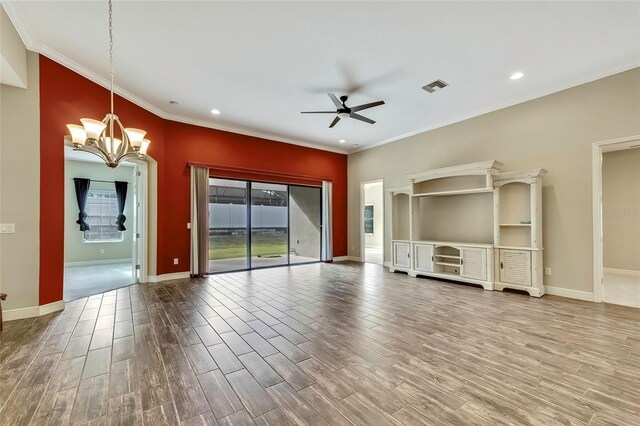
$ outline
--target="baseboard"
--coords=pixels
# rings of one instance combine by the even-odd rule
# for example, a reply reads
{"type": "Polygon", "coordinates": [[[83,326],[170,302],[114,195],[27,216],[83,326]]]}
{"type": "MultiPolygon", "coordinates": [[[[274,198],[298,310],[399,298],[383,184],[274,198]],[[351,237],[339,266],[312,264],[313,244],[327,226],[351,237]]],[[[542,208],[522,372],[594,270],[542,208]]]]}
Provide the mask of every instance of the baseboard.
{"type": "Polygon", "coordinates": [[[552,295],[580,300],[594,302],[594,296],[593,292],[589,292],[570,289],[558,287],[550,286],[545,286],[545,294],[552,295]]]}
{"type": "Polygon", "coordinates": [[[66,267],[85,266],[98,265],[108,264],[127,263],[132,263],[132,258],[126,258],[124,259],[115,259],[95,260],[81,261],[69,262],[65,262],[64,265],[66,267]]]}
{"type": "Polygon", "coordinates": [[[612,268],[603,268],[603,272],[606,274],[610,274],[615,275],[629,277],[634,278],[634,277],[640,280],[640,271],[612,268]]]}
{"type": "Polygon", "coordinates": [[[182,279],[186,278],[190,278],[190,272],[181,272],[173,273],[158,275],[149,275],[147,281],[151,283],[155,283],[170,280],[182,279]]]}
{"type": "Polygon", "coordinates": [[[391,262],[383,262],[383,266],[389,268],[393,266],[391,262]]]}
{"type": "Polygon", "coordinates": [[[54,302],[44,305],[24,308],[20,308],[8,310],[3,310],[3,320],[8,321],[35,317],[44,315],[62,310],[65,308],[65,302],[62,300],[54,302]]]}

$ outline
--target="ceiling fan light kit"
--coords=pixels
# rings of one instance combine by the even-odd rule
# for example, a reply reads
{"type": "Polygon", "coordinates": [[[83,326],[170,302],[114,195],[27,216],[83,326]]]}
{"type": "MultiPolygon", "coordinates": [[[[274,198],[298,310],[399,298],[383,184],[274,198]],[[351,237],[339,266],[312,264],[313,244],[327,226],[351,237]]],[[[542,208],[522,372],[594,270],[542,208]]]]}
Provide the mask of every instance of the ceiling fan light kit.
{"type": "Polygon", "coordinates": [[[88,118],[80,119],[82,126],[68,123],[67,127],[71,134],[70,138],[73,145],[74,150],[88,152],[101,158],[111,168],[117,167],[123,159],[131,157],[141,157],[145,155],[150,144],[149,140],[145,139],[146,131],[134,128],[124,128],[117,115],[114,114],[114,99],[113,84],[114,80],[113,59],[112,1],[108,0],[109,24],[109,50],[110,72],[110,112],[100,121],[88,118]]]}
{"type": "Polygon", "coordinates": [[[351,118],[374,125],[375,121],[361,115],[356,112],[386,104],[384,101],[378,101],[360,105],[353,107],[349,107],[345,104],[349,97],[345,95],[342,95],[339,100],[333,93],[328,93],[328,95],[336,107],[336,111],[303,111],[302,114],[336,114],[336,116],[329,126],[329,128],[333,128],[341,119],[351,118]]]}

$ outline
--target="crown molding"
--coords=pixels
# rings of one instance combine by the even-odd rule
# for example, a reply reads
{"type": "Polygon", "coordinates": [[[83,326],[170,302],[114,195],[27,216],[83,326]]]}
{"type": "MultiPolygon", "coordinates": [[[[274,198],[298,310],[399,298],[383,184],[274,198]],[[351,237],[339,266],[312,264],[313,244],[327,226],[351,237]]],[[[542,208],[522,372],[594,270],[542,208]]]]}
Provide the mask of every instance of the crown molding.
{"type": "MultiPolygon", "coordinates": [[[[114,93],[142,108],[163,119],[196,126],[279,142],[346,155],[349,151],[319,144],[299,141],[270,134],[247,130],[237,126],[224,126],[205,121],[174,114],[168,113],[128,91],[114,84],[114,93]]],[[[22,40],[28,50],[42,55],[58,63],[106,89],[110,89],[110,81],[43,43],[37,42],[30,32],[20,12],[13,2],[0,1],[22,40]]]]}
{"type": "Polygon", "coordinates": [[[443,121],[430,126],[424,127],[414,131],[408,132],[398,136],[351,150],[348,152],[351,154],[363,151],[404,139],[423,133],[470,119],[492,112],[500,110],[562,91],[636,68],[640,66],[640,59],[636,59],[618,64],[613,66],[597,70],[574,79],[571,82],[552,86],[516,100],[499,103],[494,104],[471,113],[459,116],[452,119],[443,121]]]}
{"type": "MultiPolygon", "coordinates": [[[[114,92],[118,95],[140,107],[164,119],[186,124],[279,142],[347,155],[371,149],[433,130],[526,102],[619,73],[635,68],[640,67],[640,59],[634,59],[629,61],[596,70],[578,77],[567,83],[551,86],[515,100],[493,104],[484,108],[405,133],[400,135],[353,149],[341,149],[314,143],[298,141],[266,133],[251,131],[238,127],[218,125],[205,121],[168,113],[114,84],[114,92]]],[[[2,5],[28,50],[41,54],[105,88],[109,89],[109,81],[96,73],[81,65],[35,39],[28,29],[21,14],[13,1],[0,0],[2,5]]]]}

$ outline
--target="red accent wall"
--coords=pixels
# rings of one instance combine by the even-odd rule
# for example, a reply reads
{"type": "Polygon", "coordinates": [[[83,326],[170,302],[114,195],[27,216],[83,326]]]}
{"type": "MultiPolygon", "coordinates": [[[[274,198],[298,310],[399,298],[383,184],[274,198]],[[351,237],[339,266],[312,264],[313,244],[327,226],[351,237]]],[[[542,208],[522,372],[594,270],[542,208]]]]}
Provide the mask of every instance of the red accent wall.
{"type": "MultiPolygon", "coordinates": [[[[115,98],[115,112],[126,126],[146,129],[148,138],[152,141],[148,153],[158,162],[157,263],[157,274],[187,271],[189,267],[189,232],[185,225],[190,221],[190,187],[188,162],[198,162],[230,168],[256,170],[262,172],[334,180],[334,209],[333,213],[334,235],[334,256],[347,255],[347,155],[340,154],[164,120],[120,97],[115,98]],[[172,265],[175,257],[180,259],[180,265],[172,265]]],[[[44,56],[40,56],[40,127],[41,131],[40,166],[40,305],[62,300],[63,290],[64,238],[64,161],[63,136],[68,133],[66,124],[79,122],[82,117],[102,119],[109,106],[109,94],[107,90],[44,56]]],[[[233,172],[233,176],[241,177],[243,172],[233,172]]],[[[246,178],[258,177],[247,173],[246,178]]]]}

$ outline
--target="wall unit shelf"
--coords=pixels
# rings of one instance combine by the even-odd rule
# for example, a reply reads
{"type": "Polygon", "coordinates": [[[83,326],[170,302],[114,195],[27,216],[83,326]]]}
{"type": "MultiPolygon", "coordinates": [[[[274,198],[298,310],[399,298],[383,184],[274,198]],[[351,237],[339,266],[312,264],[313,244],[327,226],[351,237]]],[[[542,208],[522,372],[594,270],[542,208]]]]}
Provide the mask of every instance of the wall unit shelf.
{"type": "Polygon", "coordinates": [[[471,189],[453,190],[447,191],[443,191],[431,192],[412,194],[412,197],[427,197],[444,196],[463,195],[472,194],[493,192],[493,188],[473,188],[471,189]]]}
{"type": "Polygon", "coordinates": [[[510,288],[527,291],[531,296],[541,297],[544,293],[542,278],[542,253],[541,180],[547,170],[537,169],[501,173],[503,164],[494,160],[449,167],[408,175],[409,184],[401,187],[387,188],[388,200],[391,204],[390,226],[393,258],[389,271],[403,271],[412,276],[425,276],[477,284],[488,290],[510,288]],[[441,237],[449,235],[453,241],[441,237]]]}

